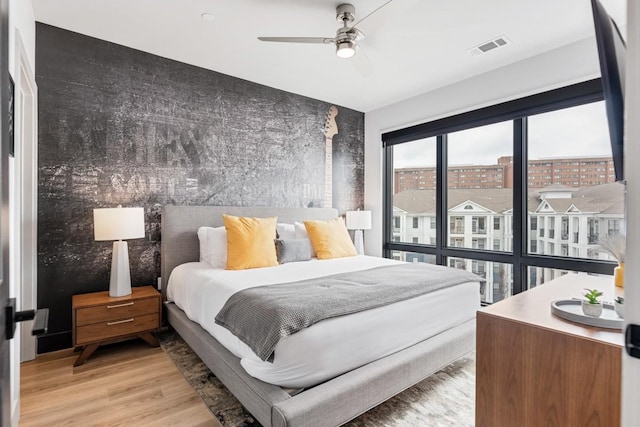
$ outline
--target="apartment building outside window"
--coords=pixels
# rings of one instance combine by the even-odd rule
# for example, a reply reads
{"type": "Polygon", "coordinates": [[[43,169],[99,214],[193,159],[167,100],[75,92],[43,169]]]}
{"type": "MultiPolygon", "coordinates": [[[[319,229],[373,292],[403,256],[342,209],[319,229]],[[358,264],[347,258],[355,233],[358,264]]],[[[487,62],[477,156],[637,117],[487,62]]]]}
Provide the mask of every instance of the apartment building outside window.
{"type": "Polygon", "coordinates": [[[387,161],[394,163],[385,178],[392,203],[387,209],[406,217],[423,217],[416,230],[430,244],[411,247],[412,235],[403,236],[400,243],[386,244],[386,254],[406,254],[412,251],[431,255],[436,263],[481,272],[488,280],[481,288],[482,300],[490,303],[546,282],[567,272],[562,258],[571,258],[571,268],[587,273],[612,274],[615,264],[596,248],[601,229],[611,233],[624,232],[623,192],[620,184],[612,182],[613,168],[607,134],[606,115],[602,101],[593,102],[600,94],[599,80],[578,84],[580,91],[559,89],[533,98],[531,112],[526,114],[520,111],[510,120],[472,126],[461,131],[461,122],[478,123],[492,107],[452,118],[411,128],[411,132],[426,136],[410,140],[406,130],[396,136],[395,132],[383,135],[387,161]],[[411,166],[429,177],[423,189],[398,186],[396,177],[411,166]],[[536,111],[535,101],[544,106],[542,114],[536,111]],[[556,100],[563,109],[549,108],[556,100]],[[447,132],[449,126],[456,130],[447,132]]]}

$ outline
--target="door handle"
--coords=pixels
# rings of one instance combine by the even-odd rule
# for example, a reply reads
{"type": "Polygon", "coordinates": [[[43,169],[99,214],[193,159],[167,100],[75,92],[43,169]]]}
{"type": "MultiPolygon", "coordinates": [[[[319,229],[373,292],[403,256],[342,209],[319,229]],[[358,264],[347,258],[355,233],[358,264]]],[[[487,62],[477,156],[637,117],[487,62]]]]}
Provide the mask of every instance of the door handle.
{"type": "Polygon", "coordinates": [[[13,339],[17,322],[32,320],[34,320],[32,335],[36,336],[46,334],[48,330],[48,326],[49,308],[34,310],[16,311],[16,302],[15,298],[9,298],[5,310],[5,335],[7,340],[13,339]]]}
{"type": "Polygon", "coordinates": [[[636,358],[640,358],[640,325],[632,324],[628,324],[625,335],[625,345],[628,355],[636,358]]]}

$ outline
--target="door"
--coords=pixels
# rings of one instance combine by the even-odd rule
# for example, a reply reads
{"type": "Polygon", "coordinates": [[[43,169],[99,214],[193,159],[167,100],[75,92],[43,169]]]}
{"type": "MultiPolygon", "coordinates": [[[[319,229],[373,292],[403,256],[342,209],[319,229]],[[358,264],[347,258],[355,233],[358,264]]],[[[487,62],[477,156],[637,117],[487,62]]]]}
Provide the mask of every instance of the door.
{"type": "Polygon", "coordinates": [[[11,406],[10,401],[11,397],[10,358],[10,341],[6,339],[5,316],[5,309],[7,305],[9,296],[9,220],[8,197],[9,122],[9,86],[10,82],[8,71],[8,0],[0,0],[0,397],[1,401],[0,410],[0,423],[4,426],[11,426],[11,406]]]}

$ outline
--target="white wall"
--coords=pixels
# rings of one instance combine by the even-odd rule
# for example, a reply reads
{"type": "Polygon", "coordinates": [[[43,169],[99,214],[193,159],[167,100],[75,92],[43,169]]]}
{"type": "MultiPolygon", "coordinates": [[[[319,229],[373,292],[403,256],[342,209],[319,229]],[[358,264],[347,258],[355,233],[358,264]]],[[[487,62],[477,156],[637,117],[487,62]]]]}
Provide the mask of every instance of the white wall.
{"type": "Polygon", "coordinates": [[[380,134],[389,131],[514,99],[598,77],[600,75],[597,52],[594,38],[589,38],[507,66],[459,82],[365,114],[365,209],[372,211],[372,229],[365,232],[365,253],[378,256],[382,254],[382,220],[383,178],[382,171],[383,153],[380,134]]]}
{"type": "MultiPolygon", "coordinates": [[[[640,2],[634,1],[628,1],[628,23],[626,89],[625,99],[626,105],[625,134],[625,177],[627,181],[627,238],[624,291],[625,301],[625,323],[640,324],[640,283],[637,279],[640,275],[640,201],[640,170],[637,166],[637,160],[640,156],[640,81],[637,77],[640,72],[640,2]]],[[[637,402],[640,394],[640,360],[629,357],[625,353],[623,357],[622,380],[623,384],[622,407],[623,411],[622,426],[627,427],[638,426],[640,421],[640,407],[637,402]]]]}
{"type": "Polygon", "coordinates": [[[10,74],[15,78],[15,33],[17,28],[20,31],[21,37],[24,44],[31,70],[35,72],[35,18],[31,0],[10,0],[9,31],[9,66],[10,74]]]}

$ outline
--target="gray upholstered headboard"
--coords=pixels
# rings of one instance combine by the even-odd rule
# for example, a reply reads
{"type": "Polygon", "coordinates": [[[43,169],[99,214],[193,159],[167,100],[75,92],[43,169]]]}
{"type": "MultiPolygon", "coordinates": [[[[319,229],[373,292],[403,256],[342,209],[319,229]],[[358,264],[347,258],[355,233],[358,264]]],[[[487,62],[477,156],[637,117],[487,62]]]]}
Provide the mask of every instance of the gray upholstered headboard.
{"type": "Polygon", "coordinates": [[[328,208],[283,208],[249,207],[201,206],[181,206],[167,205],[163,207],[161,234],[161,271],[163,300],[166,299],[166,285],[174,268],[181,264],[199,260],[199,241],[197,237],[197,231],[200,226],[207,226],[214,227],[223,226],[222,214],[253,217],[267,217],[278,216],[278,222],[285,223],[307,220],[328,220],[337,217],[338,213],[336,209],[328,208]]]}

